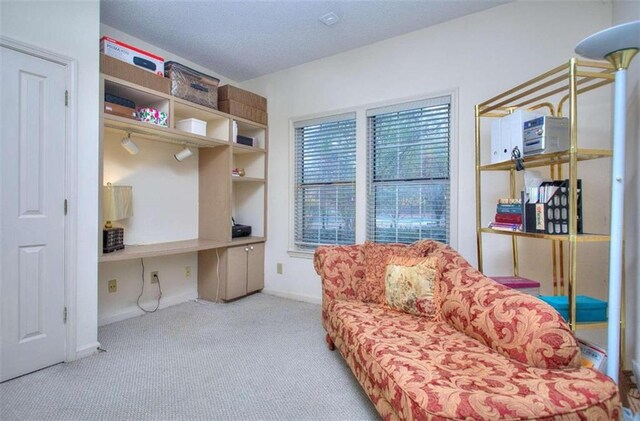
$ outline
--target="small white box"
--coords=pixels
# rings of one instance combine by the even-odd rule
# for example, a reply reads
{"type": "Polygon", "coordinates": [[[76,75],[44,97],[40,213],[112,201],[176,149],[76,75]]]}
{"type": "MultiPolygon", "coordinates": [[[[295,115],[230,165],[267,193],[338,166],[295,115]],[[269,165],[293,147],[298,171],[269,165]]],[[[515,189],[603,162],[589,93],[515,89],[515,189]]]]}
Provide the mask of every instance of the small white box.
{"type": "Polygon", "coordinates": [[[105,36],[100,39],[100,52],[148,71],[160,76],[164,77],[164,58],[114,39],[105,36]]]}
{"type": "Polygon", "coordinates": [[[187,132],[204,136],[208,135],[207,134],[207,122],[193,118],[184,119],[176,122],[176,129],[187,132]]]}
{"type": "Polygon", "coordinates": [[[524,122],[543,116],[540,114],[523,110],[519,110],[507,116],[492,121],[491,142],[491,164],[510,160],[512,152],[515,147],[519,149],[521,156],[524,156],[523,149],[523,142],[524,122]]]}

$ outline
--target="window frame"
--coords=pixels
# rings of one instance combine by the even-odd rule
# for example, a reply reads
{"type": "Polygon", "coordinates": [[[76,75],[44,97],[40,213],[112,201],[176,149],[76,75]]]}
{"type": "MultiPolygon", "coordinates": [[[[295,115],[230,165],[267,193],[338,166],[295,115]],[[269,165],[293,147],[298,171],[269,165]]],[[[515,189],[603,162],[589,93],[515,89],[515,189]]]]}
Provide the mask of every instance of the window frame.
{"type": "MultiPolygon", "coordinates": [[[[457,250],[459,242],[459,197],[466,193],[459,191],[459,170],[461,162],[468,162],[467,167],[474,166],[474,151],[472,143],[464,150],[459,149],[459,113],[460,103],[458,87],[448,89],[429,91],[425,93],[358,105],[346,108],[337,108],[324,112],[302,114],[288,119],[289,136],[286,150],[280,151],[288,156],[288,173],[282,176],[288,178],[288,191],[287,222],[281,227],[287,230],[288,247],[286,251],[289,257],[305,259],[312,259],[315,252],[295,250],[294,241],[295,181],[294,169],[295,165],[295,133],[294,124],[299,121],[353,112],[356,114],[356,243],[360,244],[366,241],[366,223],[360,223],[366,221],[367,193],[366,177],[367,173],[367,130],[366,111],[370,109],[443,96],[451,96],[450,123],[450,196],[449,245],[457,250]]],[[[471,195],[469,200],[473,201],[473,185],[470,185],[467,193],[471,195]]],[[[275,156],[274,152],[278,151],[272,141],[270,155],[275,156]]],[[[475,212],[471,212],[468,217],[474,218],[475,212]]],[[[278,178],[270,176],[270,183],[278,178]]]]}
{"type": "MultiPolygon", "coordinates": [[[[354,233],[354,243],[356,240],[356,200],[357,172],[357,117],[355,111],[346,111],[348,112],[332,113],[312,118],[296,119],[292,121],[291,127],[292,135],[291,153],[292,159],[290,159],[292,192],[291,197],[291,206],[288,208],[293,212],[289,219],[291,227],[289,254],[293,253],[305,255],[313,254],[316,247],[323,245],[332,245],[335,243],[319,244],[315,247],[308,247],[300,246],[296,237],[297,231],[296,218],[299,205],[297,201],[298,188],[297,171],[298,167],[297,150],[298,146],[297,139],[297,130],[303,127],[310,127],[315,125],[345,121],[353,121],[354,129],[354,147],[353,151],[354,155],[353,195],[354,207],[353,217],[354,233]]],[[[335,186],[339,189],[340,186],[348,186],[350,182],[340,181],[326,183],[326,185],[335,186]]],[[[322,182],[308,184],[316,184],[321,187],[322,182]]]]}
{"type": "MultiPolygon", "coordinates": [[[[366,228],[365,237],[367,241],[375,241],[379,239],[377,235],[377,226],[376,201],[373,197],[373,192],[379,187],[389,186],[396,187],[405,183],[419,188],[439,184],[438,181],[445,180],[448,188],[446,203],[448,201],[447,218],[447,224],[445,228],[447,245],[452,243],[452,220],[453,214],[452,197],[455,192],[452,187],[453,167],[453,158],[452,150],[454,117],[454,98],[452,94],[447,94],[410,101],[397,102],[378,107],[369,108],[366,112],[366,169],[367,173],[366,182],[366,197],[365,222],[366,228]],[[375,180],[376,158],[380,158],[374,149],[373,119],[379,116],[383,119],[389,119],[388,126],[381,130],[393,130],[399,125],[393,120],[414,117],[409,115],[414,113],[417,118],[432,112],[428,109],[433,109],[434,121],[440,118],[447,117],[447,141],[435,143],[442,145],[446,143],[447,149],[447,177],[436,177],[408,175],[386,180],[375,180]],[[439,111],[437,107],[447,106],[447,111],[439,111]],[[404,117],[393,113],[406,113],[404,117]]],[[[396,243],[401,242],[410,243],[418,239],[403,241],[396,231],[395,238],[384,241],[388,243],[396,243]]],[[[416,129],[420,130],[431,124],[431,120],[424,122],[418,122],[416,129]]],[[[442,238],[435,238],[425,237],[420,239],[427,239],[442,240],[442,238]]],[[[421,145],[428,146],[429,142],[424,140],[421,145]]]]}

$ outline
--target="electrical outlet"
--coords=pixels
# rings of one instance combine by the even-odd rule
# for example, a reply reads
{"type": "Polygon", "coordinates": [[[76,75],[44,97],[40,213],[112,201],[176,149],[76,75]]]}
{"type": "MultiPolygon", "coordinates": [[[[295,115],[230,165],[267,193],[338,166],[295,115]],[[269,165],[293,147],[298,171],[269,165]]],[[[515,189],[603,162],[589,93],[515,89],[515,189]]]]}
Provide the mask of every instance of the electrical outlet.
{"type": "Polygon", "coordinates": [[[116,279],[112,279],[108,281],[108,291],[109,293],[113,293],[117,292],[117,281],[116,279]]]}
{"type": "Polygon", "coordinates": [[[185,278],[191,278],[191,266],[185,266],[185,278]]]}
{"type": "Polygon", "coordinates": [[[150,282],[151,284],[155,284],[158,283],[159,272],[157,271],[152,271],[150,275],[150,282]]]}
{"type": "Polygon", "coordinates": [[[281,263],[277,263],[277,274],[283,274],[283,264],[281,263]]]}

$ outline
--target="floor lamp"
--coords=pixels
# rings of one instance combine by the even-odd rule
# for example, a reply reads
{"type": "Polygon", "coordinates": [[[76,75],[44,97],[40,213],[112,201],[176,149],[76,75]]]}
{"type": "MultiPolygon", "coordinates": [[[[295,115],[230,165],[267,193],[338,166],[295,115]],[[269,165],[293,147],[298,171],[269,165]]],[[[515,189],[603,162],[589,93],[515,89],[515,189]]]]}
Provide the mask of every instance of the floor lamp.
{"type": "Polygon", "coordinates": [[[626,119],[626,72],[633,58],[640,48],[640,21],[634,21],[609,28],[592,35],[580,42],[575,49],[576,53],[587,58],[600,60],[604,59],[613,64],[616,70],[615,82],[613,136],[612,191],[609,283],[608,326],[608,347],[607,374],[618,384],[620,360],[620,330],[621,294],[623,239],[625,153],[626,119]]]}

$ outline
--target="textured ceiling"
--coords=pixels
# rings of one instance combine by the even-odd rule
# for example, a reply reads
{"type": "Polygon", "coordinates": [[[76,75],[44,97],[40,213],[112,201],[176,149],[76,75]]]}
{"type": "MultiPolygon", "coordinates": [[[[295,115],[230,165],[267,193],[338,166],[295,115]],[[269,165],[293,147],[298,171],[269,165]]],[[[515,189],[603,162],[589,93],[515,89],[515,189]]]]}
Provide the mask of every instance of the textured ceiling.
{"type": "Polygon", "coordinates": [[[492,1],[485,0],[365,1],[316,1],[312,0],[282,1],[197,1],[101,0],[101,22],[199,64],[231,79],[240,82],[433,25],[503,4],[506,0],[492,1]],[[342,19],[338,24],[328,28],[317,19],[332,10],[342,19]]]}

